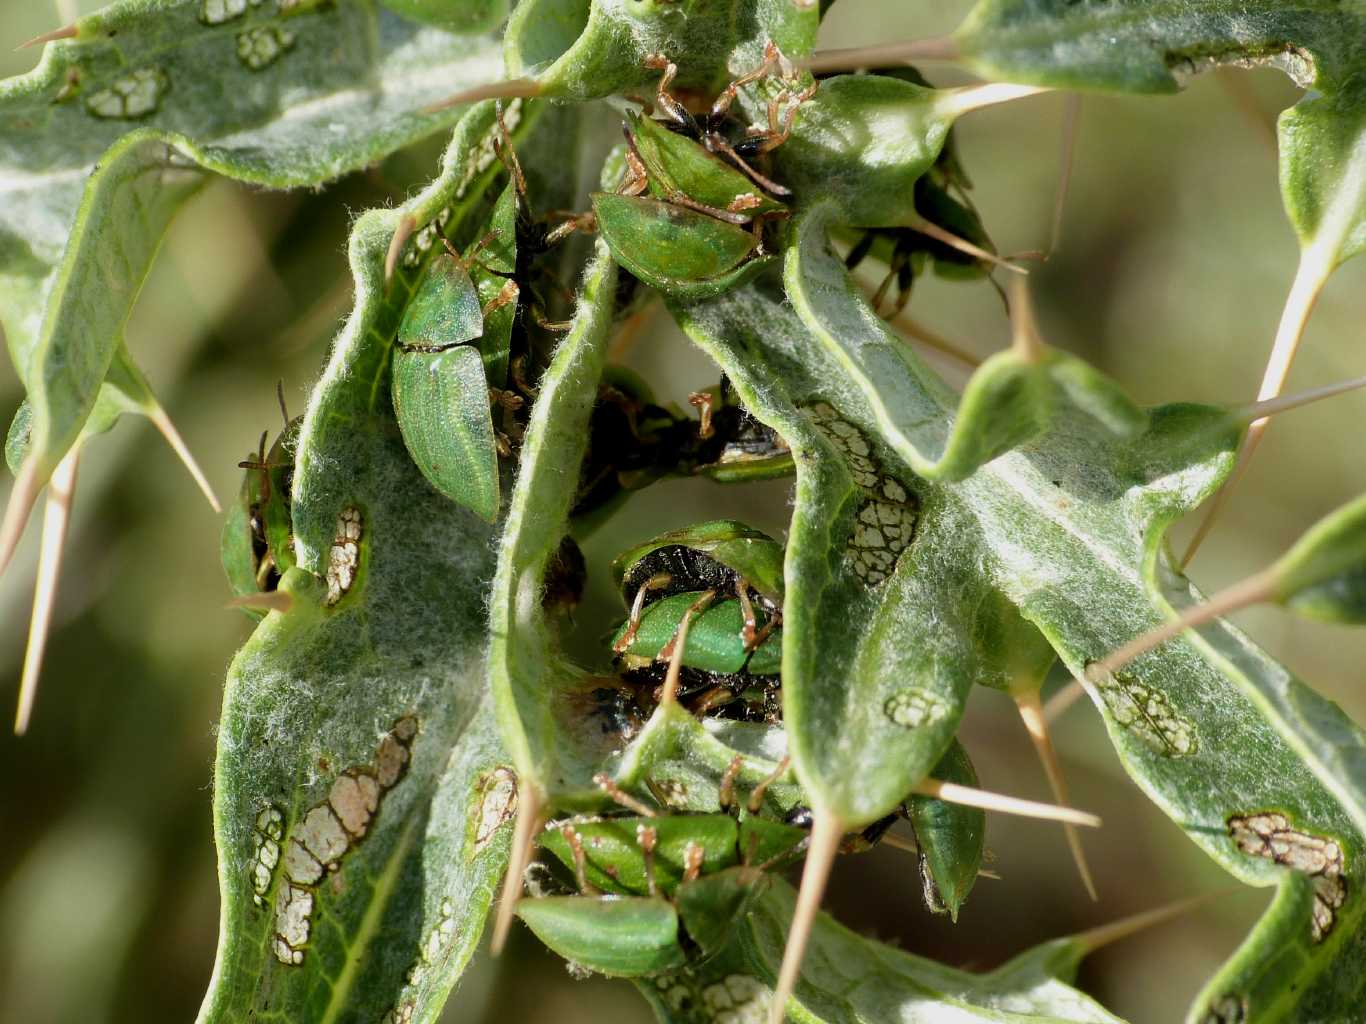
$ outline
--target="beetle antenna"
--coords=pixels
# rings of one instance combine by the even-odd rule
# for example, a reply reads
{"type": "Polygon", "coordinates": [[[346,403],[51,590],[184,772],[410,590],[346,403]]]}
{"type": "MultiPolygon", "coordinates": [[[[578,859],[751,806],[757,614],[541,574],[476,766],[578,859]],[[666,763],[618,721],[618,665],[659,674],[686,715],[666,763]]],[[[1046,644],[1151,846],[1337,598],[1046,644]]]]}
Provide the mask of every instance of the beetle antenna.
{"type": "Polygon", "coordinates": [[[541,822],[542,798],[533,786],[527,785],[525,793],[520,796],[516,822],[490,947],[491,954],[498,957],[506,943],[517,901],[521,894],[526,867],[530,859],[533,836],[538,831],[541,822]]]}
{"type": "MultiPolygon", "coordinates": [[[[1055,801],[1058,805],[1067,805],[1069,801],[1068,791],[1055,748],[1047,731],[1046,721],[1037,689],[1025,689],[1012,694],[1022,719],[1042,765],[1055,801]]],[[[1072,856],[1083,884],[1093,901],[1098,900],[1098,895],[1092,874],[1089,868],[1076,826],[1069,822],[1063,822],[1063,828],[1072,856]]]]}
{"type": "Polygon", "coordinates": [[[926,777],[910,791],[915,794],[998,812],[1099,828],[1102,822],[1098,816],[1069,807],[1033,801],[926,777]]]}
{"type": "Polygon", "coordinates": [[[778,763],[773,772],[762,780],[751,793],[747,806],[750,814],[759,814],[764,796],[769,787],[786,773],[790,764],[790,757],[785,755],[778,763]]]}
{"type": "Polygon", "coordinates": [[[782,1024],[785,1018],[786,1005],[795,988],[809,937],[818,914],[828,879],[845,830],[844,823],[828,811],[816,810],[800,886],[781,967],[769,1009],[768,1024],[782,1024]]]}
{"type": "Polygon", "coordinates": [[[1025,275],[1028,271],[989,251],[950,232],[916,213],[903,225],[959,251],[995,266],[1001,267],[1015,273],[1025,275]]]}
{"type": "Polygon", "coordinates": [[[285,397],[282,379],[277,379],[277,398],[282,415],[285,429],[288,429],[290,422],[290,418],[285,397]]]}
{"type": "Polygon", "coordinates": [[[79,459],[79,448],[73,448],[58,465],[49,482],[45,506],[33,606],[22,674],[14,729],[15,735],[23,736],[29,725],[49,632],[73,497],[79,459]]]}

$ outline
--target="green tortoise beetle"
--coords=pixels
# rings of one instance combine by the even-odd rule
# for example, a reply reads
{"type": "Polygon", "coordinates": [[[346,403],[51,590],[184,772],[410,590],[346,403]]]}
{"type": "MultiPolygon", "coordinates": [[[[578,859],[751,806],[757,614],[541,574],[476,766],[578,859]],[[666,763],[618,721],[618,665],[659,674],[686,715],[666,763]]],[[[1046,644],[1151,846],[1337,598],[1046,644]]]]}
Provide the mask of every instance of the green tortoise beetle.
{"type": "MultiPolygon", "coordinates": [[[[697,119],[668,91],[677,67],[659,55],[648,65],[663,70],[655,105],[668,119],[667,123],[632,114],[626,124],[625,171],[615,192],[597,192],[591,196],[597,225],[617,261],[641,281],[666,294],[700,298],[716,294],[742,283],[771,263],[773,257],[764,250],[763,228],[768,219],[786,215],[787,209],[774,195],[786,195],[788,191],[753,168],[740,152],[763,153],[786,140],[796,109],[811,93],[811,89],[795,96],[786,88],[770,105],[770,130],[731,146],[721,129],[739,86],[781,70],[783,62],[772,46],[761,67],[730,84],[707,115],[697,119]],[[780,108],[791,99],[785,123],[780,123],[780,108]]],[[[789,79],[797,74],[789,68],[783,76],[789,79]]]]}
{"type": "Polygon", "coordinates": [[[621,816],[577,817],[545,826],[538,843],[572,884],[561,886],[561,893],[520,900],[515,911],[544,943],[565,958],[594,971],[613,976],[638,977],[671,970],[712,956],[726,946],[734,920],[746,913],[767,884],[766,870],[791,863],[803,854],[809,839],[805,829],[758,815],[768,783],[760,782],[742,810],[733,788],[743,759],[735,758],[721,783],[723,813],[659,814],[625,794],[603,776],[598,781],[608,794],[637,813],[621,816]]]}
{"type": "MultiPolygon", "coordinates": [[[[262,434],[258,450],[238,464],[245,472],[238,500],[229,509],[220,540],[221,560],[235,598],[246,599],[274,591],[285,572],[294,565],[291,502],[295,450],[303,416],[290,419],[280,390],[280,404],[285,426],[268,451],[265,444],[269,432],[262,434]]],[[[242,603],[243,610],[254,619],[261,619],[265,612],[242,603]]]]}
{"type": "Polygon", "coordinates": [[[626,627],[613,646],[619,653],[626,650],[638,630],[642,614],[647,605],[680,593],[710,594],[715,601],[735,597],[743,614],[742,637],[747,649],[757,648],[764,630],[775,629],[781,620],[784,550],[780,543],[760,531],[734,520],[717,520],[662,534],[621,554],[611,565],[611,575],[630,611],[626,627]],[[761,612],[767,621],[761,625],[759,619],[761,612]]]}
{"type": "MultiPolygon", "coordinates": [[[[956,922],[959,911],[971,890],[980,871],[984,852],[985,813],[982,809],[926,796],[914,795],[905,802],[904,811],[916,835],[925,903],[933,913],[947,913],[956,922]]],[[[974,788],[978,787],[978,778],[966,751],[955,738],[930,773],[935,779],[974,788]]]]}
{"type": "Polygon", "coordinates": [[[720,483],[739,483],[789,476],[795,471],[790,447],[779,433],[753,416],[736,395],[727,378],[723,376],[718,385],[690,395],[690,403],[699,409],[700,419],[694,444],[695,451],[690,457],[694,474],[708,477],[720,483]]]}

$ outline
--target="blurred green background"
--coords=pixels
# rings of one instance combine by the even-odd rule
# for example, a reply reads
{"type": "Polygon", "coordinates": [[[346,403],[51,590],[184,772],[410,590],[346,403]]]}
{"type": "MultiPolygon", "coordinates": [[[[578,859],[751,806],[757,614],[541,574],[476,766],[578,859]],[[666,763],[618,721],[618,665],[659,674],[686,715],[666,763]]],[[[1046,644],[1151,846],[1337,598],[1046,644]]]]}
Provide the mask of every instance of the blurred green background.
{"type": "MultiPolygon", "coordinates": [[[[19,741],[0,729],[0,1019],[51,1022],[191,1020],[213,966],[218,893],[210,824],[211,766],[223,671],[250,624],[232,610],[216,556],[220,523],[148,425],[130,420],[90,447],[82,466],[56,621],[31,733],[19,741]]],[[[1098,363],[1145,402],[1185,399],[1238,403],[1253,398],[1297,252],[1279,201],[1269,121],[1297,96],[1288,80],[1270,71],[1203,76],[1177,98],[1086,98],[1060,250],[1031,277],[1046,339],[1098,363]]],[[[220,180],[204,191],[177,220],[128,327],[128,342],[224,501],[237,493],[240,461],[265,428],[278,429],[274,387],[282,380],[291,410],[301,410],[351,298],[343,248],[352,212],[398,199],[434,171],[439,139],[318,192],[264,193],[220,180]]],[[[1104,815],[1105,829],[1085,836],[1102,899],[1087,900],[1055,826],[992,817],[987,837],[1001,881],[982,880],[956,926],[923,910],[913,857],[885,848],[839,863],[827,903],[847,925],[953,964],[986,969],[1030,945],[1190,894],[1223,890],[1229,881],[1127,782],[1090,707],[1078,704],[1055,728],[1075,804],[1104,815]]],[[[1209,591],[1263,566],[1317,517],[1364,489],[1359,438],[1366,394],[1293,413],[1276,424],[1192,574],[1209,591]]],[[[1163,929],[1131,939],[1086,961],[1080,984],[1135,1023],[1179,1020],[1198,986],[1242,938],[1269,894],[1242,889],[1163,929]]],[[[1005,253],[1046,245],[1058,170],[1062,98],[1046,97],[973,115],[959,129],[959,144],[988,227],[1005,253]]],[[[479,958],[449,1006],[447,1020],[570,1024],[647,1021],[646,1008],[626,983],[572,982],[559,961],[521,933],[500,962],[479,958]]],[[[628,541],[703,518],[734,514],[781,534],[787,512],[786,484],[729,489],[675,481],[642,493],[586,551],[598,568],[628,541]]],[[[1359,720],[1366,720],[1363,632],[1304,623],[1271,609],[1237,617],[1257,640],[1359,720]]],[[[1339,272],[1316,312],[1291,382],[1295,390],[1358,374],[1366,259],[1339,272]]],[[[986,690],[976,694],[962,733],[985,786],[1046,800],[1045,781],[1009,700],[986,690]]],[[[839,0],[826,21],[822,45],[843,46],[936,34],[953,28],[969,5],[839,0]]],[[[980,355],[1005,345],[1008,324],[990,287],[925,281],[917,287],[912,314],[980,355]]],[[[717,375],[659,316],[629,357],[663,394],[679,402],[717,375]]],[[[31,597],[37,529],[0,585],[0,707],[13,707],[31,597]]],[[[82,4],[0,0],[4,44],[47,31],[82,4]]],[[[579,618],[591,628],[618,613],[600,567],[579,618]]],[[[0,411],[7,417],[22,395],[7,362],[0,372],[0,411]]],[[[38,56],[2,45],[0,74],[24,73],[38,56]]],[[[955,72],[928,68],[938,85],[965,80],[955,72]]],[[[961,382],[960,367],[936,362],[961,382]]]]}

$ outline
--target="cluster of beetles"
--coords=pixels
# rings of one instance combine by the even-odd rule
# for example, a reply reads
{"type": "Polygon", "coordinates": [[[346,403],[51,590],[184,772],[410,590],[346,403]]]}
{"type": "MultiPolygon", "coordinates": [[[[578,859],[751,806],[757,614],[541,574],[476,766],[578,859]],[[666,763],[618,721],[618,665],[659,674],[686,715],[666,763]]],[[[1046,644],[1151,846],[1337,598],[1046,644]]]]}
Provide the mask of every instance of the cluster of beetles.
{"type": "MultiPolygon", "coordinates": [[[[617,305],[629,313],[655,292],[686,298],[716,295],[752,277],[771,262],[792,194],[769,176],[769,154],[786,140],[797,111],[820,85],[799,89],[797,72],[771,46],[762,65],[734,82],[700,114],[669,90],[676,70],[664,57],[650,59],[661,75],[654,99],[626,117],[623,142],[610,154],[590,213],[539,219],[530,212],[526,181],[499,108],[495,146],[507,178],[478,234],[462,252],[443,236],[408,301],[393,344],[390,380],[394,411],[405,445],[431,486],[487,522],[496,520],[537,391],[535,383],[564,324],[550,318],[559,287],[542,258],[576,230],[598,231],[623,271],[617,305]],[[747,128],[730,112],[738,87],[767,77],[777,83],[765,130],[747,128]]],[[[542,939],[573,962],[610,975],[639,976],[665,971],[718,951],[728,940],[728,923],[756,897],[763,871],[798,860],[807,841],[810,813],[796,805],[782,821],[761,815],[762,788],[746,797],[734,792],[735,765],[721,787],[723,805],[713,814],[647,814],[629,797],[619,813],[559,822],[542,832],[537,899],[522,901],[517,912],[542,939]],[[619,943],[583,915],[582,895],[612,894],[612,914],[632,920],[619,943]]],[[[739,521],[713,521],[662,534],[623,552],[609,567],[625,616],[608,639],[616,675],[593,691],[594,710],[604,729],[627,735],[650,717],[671,671],[679,704],[698,717],[782,725],[783,548],[780,542],[739,521]]],[[[645,381],[624,367],[609,366],[600,386],[571,520],[582,536],[635,491],[666,476],[699,476],[730,483],[791,475],[792,455],[782,437],[751,415],[726,381],[690,396],[690,414],[658,401],[645,381]]],[[[294,562],[290,515],[291,483],[300,422],[286,414],[284,431],[241,463],[246,472],[239,501],[225,529],[222,557],[233,589],[241,598],[271,592],[294,562]]],[[[911,797],[900,811],[915,827],[927,903],[956,916],[983,859],[983,812],[925,797],[911,797]]],[[[932,262],[938,272],[983,275],[984,264],[909,227],[849,233],[845,239],[851,269],[871,254],[889,269],[873,299],[879,309],[895,283],[894,312],[904,307],[916,275],[932,262]]],[[[966,191],[968,183],[950,145],[917,187],[917,206],[927,219],[981,247],[991,247],[966,191]]],[[[548,574],[545,601],[571,607],[582,593],[587,566],[573,539],[567,536],[548,574]]],[[[934,771],[937,778],[974,786],[977,777],[956,740],[934,771]]],[[[846,850],[866,849],[885,835],[892,816],[845,840],[846,850]]],[[[884,73],[923,83],[910,68],[884,73]]]]}

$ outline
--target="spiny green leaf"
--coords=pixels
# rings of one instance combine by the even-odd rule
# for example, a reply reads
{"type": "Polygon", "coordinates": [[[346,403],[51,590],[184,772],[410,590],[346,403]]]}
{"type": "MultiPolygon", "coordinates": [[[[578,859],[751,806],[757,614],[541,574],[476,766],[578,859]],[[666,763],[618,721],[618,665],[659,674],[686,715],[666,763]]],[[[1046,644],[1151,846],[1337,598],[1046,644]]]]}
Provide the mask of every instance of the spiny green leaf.
{"type": "MultiPolygon", "coordinates": [[[[1059,940],[1034,948],[990,972],[977,974],[951,968],[856,935],[822,912],[817,918],[802,979],[786,1009],[789,1018],[812,1024],[929,1024],[944,1021],[1002,1024],[1123,1023],[1070,984],[1086,948],[1080,938],[1059,940]]],[[[792,915],[794,893],[786,883],[775,879],[734,933],[730,946],[702,966],[636,983],[663,1022],[670,1024],[709,1024],[728,1012],[737,1021],[764,1021],[792,915]]]]}
{"type": "Polygon", "coordinates": [[[519,473],[509,506],[491,602],[490,677],[502,735],[526,787],[543,798],[549,791],[589,787],[596,760],[585,756],[565,731],[573,717],[562,703],[572,697],[571,687],[560,684],[576,672],[557,651],[558,639],[542,605],[545,569],[568,530],[568,518],[577,491],[579,467],[587,448],[589,418],[597,395],[614,308],[616,266],[602,243],[587,270],[573,327],[560,343],[550,367],[542,377],[521,452],[519,473]]]}
{"type": "Polygon", "coordinates": [[[1175,92],[1183,75],[1198,71],[1216,61],[1261,60],[1284,67],[1303,82],[1328,93],[1355,75],[1366,57],[1366,10],[1358,0],[1206,0],[1197,4],[1177,0],[981,0],[954,35],[965,61],[988,77],[1070,88],[1100,88],[1142,92],[1175,92]]]}
{"type": "MultiPolygon", "coordinates": [[[[919,484],[923,524],[911,557],[932,567],[919,571],[923,588],[965,572],[953,595],[998,589],[1040,628],[1073,673],[1171,612],[1155,600],[1146,576],[1159,568],[1160,539],[1167,524],[1197,504],[1227,473],[1240,431],[1233,415],[1197,405],[1152,409],[1148,432],[1134,440],[1107,439],[1077,413],[1060,414],[1044,439],[991,461],[961,483],[919,484]],[[932,536],[945,564],[933,560],[926,541],[932,536]],[[969,544],[971,555],[958,554],[955,544],[969,544]]],[[[1250,884],[1270,885],[1286,873],[1282,864],[1243,851],[1229,832],[1231,820],[1275,808],[1286,814],[1292,830],[1339,843],[1347,879],[1361,874],[1366,816],[1366,744],[1345,716],[1251,646],[1242,635],[1221,623],[1189,639],[1173,642],[1135,662],[1132,671],[1093,692],[1125,767],[1153,800],[1223,867],[1250,884]]],[[[819,390],[861,433],[882,435],[907,467],[925,458],[919,443],[940,444],[951,428],[952,393],[869,312],[850,287],[821,295],[825,307],[847,303],[838,337],[824,328],[830,309],[815,310],[755,286],[687,311],[688,327],[729,374],[752,412],[783,432],[802,429],[791,398],[819,390]]],[[[1290,928],[1287,917],[1262,927],[1258,941],[1285,943],[1297,950],[1299,1007],[1331,1006],[1331,968],[1355,941],[1362,903],[1348,899],[1327,942],[1315,942],[1307,912],[1290,928]]],[[[859,751],[847,751],[829,773],[859,776],[859,751]]],[[[1255,1000],[1291,998],[1283,990],[1250,988],[1243,994],[1255,1000]]],[[[808,753],[793,736],[798,770],[808,753]]],[[[1266,985],[1287,985],[1285,976],[1267,976],[1266,985]]],[[[1317,884],[1297,874],[1296,885],[1317,884]]]]}
{"type": "Polygon", "coordinates": [[[533,76],[542,95],[583,100],[653,88],[660,72],[645,65],[646,58],[660,53],[679,62],[678,85],[717,93],[735,76],[763,63],[765,45],[772,40],[789,59],[807,56],[814,46],[820,16],[814,5],[793,4],[788,0],[677,0],[667,3],[639,3],[634,0],[529,0],[518,4],[507,26],[505,53],[508,76],[533,76]]]}
{"type": "MultiPolygon", "coordinates": [[[[328,422],[327,429],[345,434],[354,461],[337,484],[347,506],[336,527],[326,585],[299,569],[290,570],[280,587],[294,602],[288,613],[270,613],[234,661],[227,686],[215,776],[215,821],[224,912],[218,961],[200,1021],[263,1019],[327,1021],[358,1019],[434,1020],[479,939],[494,887],[506,863],[508,830],[517,795],[515,778],[498,741],[484,679],[484,593],[493,570],[490,528],[430,489],[406,454],[388,409],[328,422]]],[[[330,387],[365,386],[355,378],[330,387]]]]}
{"type": "Polygon", "coordinates": [[[901,344],[890,345],[875,313],[850,293],[846,269],[830,253],[827,233],[843,212],[834,203],[812,207],[795,221],[786,254],[785,279],[787,291],[809,327],[841,354],[847,375],[865,380],[874,402],[885,392],[877,412],[884,437],[900,439],[899,449],[916,475],[933,480],[960,480],[994,458],[1040,435],[1058,410],[1068,405],[1086,412],[1106,428],[1122,436],[1132,436],[1145,426],[1145,414],[1111,381],[1079,359],[1042,347],[1037,354],[1012,351],[991,357],[973,375],[952,420],[941,413],[953,400],[936,378],[926,382],[923,395],[898,386],[901,344]]]}
{"type": "Polygon", "coordinates": [[[1333,621],[1366,622],[1366,498],[1359,498],[1316,523],[1272,568],[1276,599],[1308,617],[1333,621]]]}
{"type": "Polygon", "coordinates": [[[487,77],[496,67],[496,41],[420,27],[359,1],[247,4],[231,0],[126,0],[75,22],[75,37],[50,44],[32,73],[0,83],[0,168],[10,185],[0,218],[0,305],[10,353],[33,403],[33,451],[40,483],[75,440],[97,399],[127,317],[168,221],[211,171],[274,187],[318,184],[373,161],[450,123],[455,113],[422,114],[422,108],[458,86],[487,77]]]}

